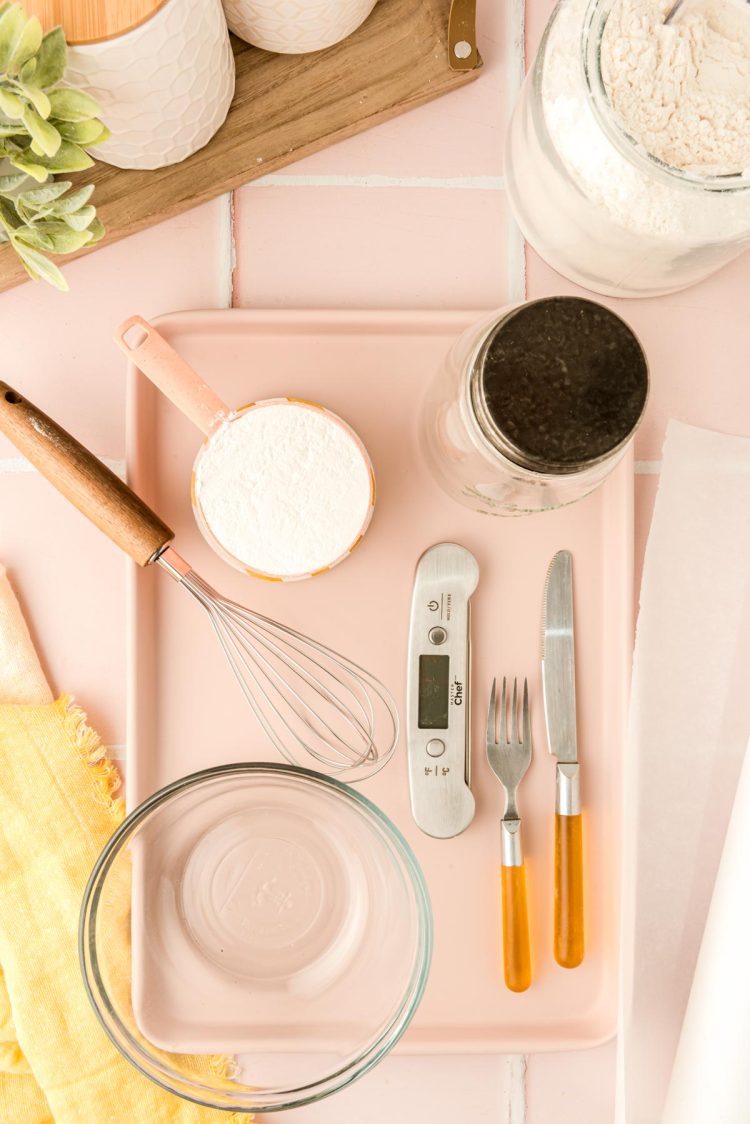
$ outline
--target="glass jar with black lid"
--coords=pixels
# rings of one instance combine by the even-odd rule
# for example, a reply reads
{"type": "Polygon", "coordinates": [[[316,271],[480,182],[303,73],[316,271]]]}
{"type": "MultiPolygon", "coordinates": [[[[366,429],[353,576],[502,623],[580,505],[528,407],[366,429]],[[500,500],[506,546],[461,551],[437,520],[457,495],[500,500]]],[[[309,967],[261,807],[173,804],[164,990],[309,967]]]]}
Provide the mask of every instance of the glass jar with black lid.
{"type": "Polygon", "coordinates": [[[643,416],[648,394],[648,367],[638,338],[621,318],[602,305],[586,299],[560,296],[514,305],[473,326],[458,339],[426,395],[422,420],[423,447],[431,470],[445,490],[457,500],[481,512],[502,515],[519,515],[561,506],[582,498],[602,482],[624,455],[643,416]]]}

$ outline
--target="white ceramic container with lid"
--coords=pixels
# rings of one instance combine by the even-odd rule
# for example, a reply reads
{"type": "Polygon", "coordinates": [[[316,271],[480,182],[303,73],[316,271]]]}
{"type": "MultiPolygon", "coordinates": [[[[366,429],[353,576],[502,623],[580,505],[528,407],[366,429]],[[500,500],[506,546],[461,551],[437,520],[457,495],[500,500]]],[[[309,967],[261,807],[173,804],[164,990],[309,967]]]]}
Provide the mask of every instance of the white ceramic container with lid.
{"type": "Polygon", "coordinates": [[[243,39],[268,51],[295,54],[321,50],[343,40],[360,26],[373,10],[376,0],[223,0],[227,20],[230,30],[243,39]]]}
{"type": "Polygon", "coordinates": [[[122,168],[153,169],[179,162],[206,145],[225,120],[234,92],[234,61],[220,0],[132,0],[127,4],[94,3],[85,6],[65,0],[25,0],[29,13],[39,15],[45,29],[62,24],[69,46],[65,81],[93,95],[101,106],[101,116],[113,135],[95,151],[97,159],[122,168]]]}

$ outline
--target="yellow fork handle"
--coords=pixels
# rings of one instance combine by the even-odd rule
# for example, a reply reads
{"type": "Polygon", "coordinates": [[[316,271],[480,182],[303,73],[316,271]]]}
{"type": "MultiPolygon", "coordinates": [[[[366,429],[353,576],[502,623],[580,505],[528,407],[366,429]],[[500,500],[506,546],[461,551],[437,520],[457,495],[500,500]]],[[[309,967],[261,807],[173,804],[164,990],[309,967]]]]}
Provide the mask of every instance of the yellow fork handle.
{"type": "Polygon", "coordinates": [[[584,912],[583,889],[582,834],[582,818],[580,813],[571,815],[557,814],[555,832],[554,949],[554,955],[558,964],[566,968],[575,968],[582,962],[584,955],[584,912]]]}
{"type": "Polygon", "coordinates": [[[502,885],[504,976],[506,987],[515,992],[523,992],[530,986],[532,976],[526,886],[525,868],[523,864],[515,866],[503,865],[501,869],[502,885]]]}

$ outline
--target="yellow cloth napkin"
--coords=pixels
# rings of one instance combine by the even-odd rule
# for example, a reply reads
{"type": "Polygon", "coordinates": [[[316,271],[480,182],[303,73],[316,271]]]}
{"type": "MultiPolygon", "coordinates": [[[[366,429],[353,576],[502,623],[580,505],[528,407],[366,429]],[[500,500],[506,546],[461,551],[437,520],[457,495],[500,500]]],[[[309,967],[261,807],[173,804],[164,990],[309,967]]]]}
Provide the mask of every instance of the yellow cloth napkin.
{"type": "MultiPolygon", "coordinates": [[[[102,1030],[85,994],[78,963],[77,930],[83,889],[97,856],[124,815],[123,801],[112,799],[120,778],[81,710],[67,696],[53,701],[4,568],[0,566],[0,1117],[2,1124],[197,1124],[252,1119],[246,1115],[201,1108],[160,1089],[121,1057],[102,1030]]],[[[112,938],[120,941],[123,966],[129,962],[126,887],[122,924],[112,938]]],[[[214,1069],[227,1059],[193,1059],[196,1068],[214,1069]]]]}

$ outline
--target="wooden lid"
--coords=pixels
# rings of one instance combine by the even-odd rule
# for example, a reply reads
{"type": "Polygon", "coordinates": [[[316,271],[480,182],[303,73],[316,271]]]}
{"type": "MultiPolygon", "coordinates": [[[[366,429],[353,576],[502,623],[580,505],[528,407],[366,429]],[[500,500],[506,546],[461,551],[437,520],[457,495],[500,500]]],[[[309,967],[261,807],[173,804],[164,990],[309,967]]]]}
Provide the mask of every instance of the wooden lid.
{"type": "Polygon", "coordinates": [[[67,42],[71,44],[87,44],[114,38],[136,28],[156,13],[169,0],[24,0],[24,7],[28,15],[36,15],[40,20],[45,31],[62,24],[67,42]]]}

